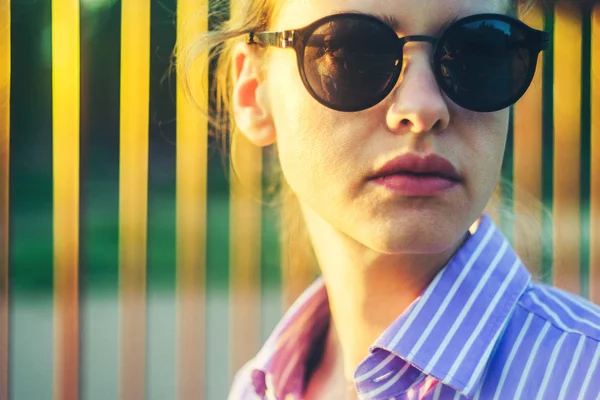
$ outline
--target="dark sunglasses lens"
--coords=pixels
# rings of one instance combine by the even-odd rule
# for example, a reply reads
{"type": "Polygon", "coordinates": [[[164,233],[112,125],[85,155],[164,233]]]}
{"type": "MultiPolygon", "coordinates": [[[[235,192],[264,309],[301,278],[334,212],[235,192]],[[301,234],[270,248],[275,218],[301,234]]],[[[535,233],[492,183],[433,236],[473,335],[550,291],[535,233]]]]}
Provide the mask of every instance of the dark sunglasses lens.
{"type": "Polygon", "coordinates": [[[316,28],[308,38],[304,52],[303,65],[306,80],[315,97],[324,104],[334,109],[342,111],[358,111],[371,107],[383,99],[396,73],[396,66],[400,62],[397,50],[397,37],[393,31],[385,26],[369,19],[345,17],[328,21],[316,28]]]}
{"type": "Polygon", "coordinates": [[[501,20],[481,19],[458,24],[449,28],[440,40],[436,54],[436,64],[438,80],[443,89],[454,102],[465,108],[476,111],[494,111],[507,107],[518,100],[531,82],[532,74],[532,63],[536,62],[528,45],[525,28],[518,24],[501,20]]]}

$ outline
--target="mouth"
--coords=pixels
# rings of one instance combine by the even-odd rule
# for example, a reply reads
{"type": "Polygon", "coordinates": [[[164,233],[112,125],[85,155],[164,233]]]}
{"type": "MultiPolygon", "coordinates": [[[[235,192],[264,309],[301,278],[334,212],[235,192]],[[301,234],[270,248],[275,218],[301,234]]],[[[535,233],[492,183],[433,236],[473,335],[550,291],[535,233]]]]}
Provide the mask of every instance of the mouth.
{"type": "Polygon", "coordinates": [[[464,179],[457,170],[449,161],[442,157],[434,154],[423,156],[411,153],[392,159],[373,174],[369,180],[390,190],[406,196],[435,196],[452,189],[458,186],[464,179]]]}

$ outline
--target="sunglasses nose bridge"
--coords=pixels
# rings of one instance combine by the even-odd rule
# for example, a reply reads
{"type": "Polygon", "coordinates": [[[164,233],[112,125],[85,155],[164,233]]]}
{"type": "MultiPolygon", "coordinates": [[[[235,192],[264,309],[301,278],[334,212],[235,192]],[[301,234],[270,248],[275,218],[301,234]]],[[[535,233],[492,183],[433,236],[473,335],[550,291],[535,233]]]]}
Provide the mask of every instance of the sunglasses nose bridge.
{"type": "Polygon", "coordinates": [[[436,37],[424,35],[409,35],[411,36],[407,36],[399,38],[401,48],[402,48],[407,44],[411,42],[419,42],[430,43],[434,48],[437,43],[438,39],[436,37]]]}
{"type": "Polygon", "coordinates": [[[438,39],[432,36],[420,35],[412,35],[398,38],[398,55],[400,62],[400,66],[403,70],[405,64],[404,57],[404,48],[407,44],[412,42],[429,43],[433,46],[431,50],[433,54],[438,41],[438,39]]]}
{"type": "Polygon", "coordinates": [[[429,43],[432,45],[432,50],[434,50],[437,44],[438,40],[437,38],[431,36],[421,35],[412,35],[410,36],[400,37],[398,43],[398,54],[401,60],[404,54],[404,48],[407,44],[412,42],[429,43]]]}

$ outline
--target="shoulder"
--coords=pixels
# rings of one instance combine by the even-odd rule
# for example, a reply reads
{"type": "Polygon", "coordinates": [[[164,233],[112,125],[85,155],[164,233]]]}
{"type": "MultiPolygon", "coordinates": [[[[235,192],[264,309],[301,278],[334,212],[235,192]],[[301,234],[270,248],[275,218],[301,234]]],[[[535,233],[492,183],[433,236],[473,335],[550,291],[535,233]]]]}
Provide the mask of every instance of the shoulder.
{"type": "Polygon", "coordinates": [[[550,324],[562,332],[582,336],[593,341],[600,342],[600,307],[597,305],[583,298],[559,289],[543,284],[536,283],[531,285],[525,292],[517,305],[530,313],[550,324]]]}
{"type": "Polygon", "coordinates": [[[532,284],[524,292],[516,305],[501,337],[497,343],[484,382],[481,389],[486,396],[493,399],[514,398],[522,399],[527,398],[552,399],[563,398],[569,393],[569,398],[586,399],[595,399],[600,390],[600,308],[587,300],[555,288],[539,284],[532,284]]]}

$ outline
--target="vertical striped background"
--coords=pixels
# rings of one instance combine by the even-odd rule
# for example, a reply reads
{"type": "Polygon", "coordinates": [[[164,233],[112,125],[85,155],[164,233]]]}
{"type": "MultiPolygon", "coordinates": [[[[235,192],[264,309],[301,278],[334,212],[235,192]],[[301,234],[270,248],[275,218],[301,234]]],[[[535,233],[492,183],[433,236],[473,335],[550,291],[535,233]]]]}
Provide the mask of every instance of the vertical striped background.
{"type": "MultiPolygon", "coordinates": [[[[201,18],[210,7],[208,0],[153,2],[146,0],[44,0],[32,3],[0,2],[0,399],[223,399],[233,372],[255,352],[283,311],[285,271],[280,271],[274,209],[260,203],[263,182],[261,152],[243,140],[235,141],[233,151],[238,155],[234,171],[225,171],[200,113],[186,101],[174,75],[167,75],[173,43],[191,41],[212,22],[201,18]]],[[[504,174],[511,183],[515,209],[544,230],[545,242],[523,249],[519,221],[511,225],[516,248],[528,255],[532,271],[540,278],[600,303],[600,6],[583,8],[565,2],[551,10],[533,9],[526,22],[553,32],[553,47],[540,60],[539,72],[526,97],[515,107],[504,174]],[[544,209],[536,208],[533,199],[543,199],[544,209]]],[[[206,105],[209,71],[196,67],[190,80],[200,106],[206,105]]]]}

